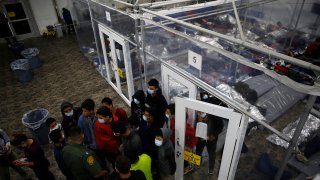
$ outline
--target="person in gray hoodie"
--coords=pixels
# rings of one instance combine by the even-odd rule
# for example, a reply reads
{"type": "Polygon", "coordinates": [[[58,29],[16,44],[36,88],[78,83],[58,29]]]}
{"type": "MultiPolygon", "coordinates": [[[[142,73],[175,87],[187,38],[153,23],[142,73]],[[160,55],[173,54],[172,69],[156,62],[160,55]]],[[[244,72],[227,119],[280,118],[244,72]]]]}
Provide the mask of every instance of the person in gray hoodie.
{"type": "Polygon", "coordinates": [[[155,141],[155,145],[159,147],[158,153],[158,157],[160,177],[161,180],[165,180],[174,179],[174,177],[173,176],[176,170],[176,164],[175,160],[174,149],[172,143],[170,139],[171,135],[171,130],[168,128],[162,128],[156,131],[155,141]]]}

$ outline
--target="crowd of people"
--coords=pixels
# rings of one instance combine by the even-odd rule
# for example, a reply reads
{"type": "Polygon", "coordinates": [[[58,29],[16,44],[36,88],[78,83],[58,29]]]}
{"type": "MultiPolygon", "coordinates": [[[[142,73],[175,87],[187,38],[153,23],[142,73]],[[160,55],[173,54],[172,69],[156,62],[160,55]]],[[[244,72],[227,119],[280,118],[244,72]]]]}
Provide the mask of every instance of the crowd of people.
{"type": "MultiPolygon", "coordinates": [[[[176,170],[176,166],[174,149],[175,113],[175,104],[168,105],[163,95],[159,86],[159,82],[155,79],[151,79],[148,83],[147,95],[140,89],[133,95],[131,105],[131,114],[128,118],[127,112],[124,109],[113,104],[112,99],[106,97],[101,100],[100,106],[96,109],[96,103],[91,99],[87,99],[82,102],[80,107],[75,107],[69,102],[62,102],[61,107],[62,120],[61,123],[53,117],[46,118],[46,125],[49,129],[49,138],[52,144],[55,159],[58,166],[65,177],[69,180],[75,179],[79,180],[96,179],[120,179],[141,180],[145,179],[149,180],[156,179],[167,180],[174,179],[174,174],[176,170]]],[[[7,135],[4,131],[0,129],[0,156],[1,168],[0,179],[10,179],[9,167],[13,168],[25,179],[29,178],[21,167],[28,167],[32,169],[39,180],[46,180],[55,179],[54,175],[49,169],[50,164],[37,140],[31,138],[24,134],[18,133],[7,135]],[[18,147],[24,151],[24,157],[18,159],[10,146],[18,147]]],[[[195,132],[194,125],[186,123],[186,149],[190,151],[196,147],[196,153],[201,156],[204,147],[206,146],[209,154],[209,168],[208,173],[213,174],[215,155],[215,150],[218,136],[224,126],[222,120],[214,116],[202,112],[198,112],[196,122],[208,123],[208,138],[205,140],[195,137],[195,132]]],[[[204,100],[208,99],[208,94],[202,99],[204,100]]]]}

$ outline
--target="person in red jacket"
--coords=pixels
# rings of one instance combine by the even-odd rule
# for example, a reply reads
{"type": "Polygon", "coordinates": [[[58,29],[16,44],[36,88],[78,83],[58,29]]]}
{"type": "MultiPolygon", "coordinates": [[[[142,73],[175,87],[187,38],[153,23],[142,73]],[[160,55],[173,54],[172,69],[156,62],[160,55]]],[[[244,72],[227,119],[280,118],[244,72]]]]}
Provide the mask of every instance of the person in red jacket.
{"type": "MultiPolygon", "coordinates": [[[[171,140],[174,146],[175,140],[175,105],[174,103],[168,105],[166,111],[166,118],[169,119],[165,121],[170,123],[165,123],[165,125],[168,124],[168,126],[171,130],[171,140]]],[[[195,136],[196,131],[195,130],[189,123],[188,124],[186,119],[186,123],[185,140],[185,144],[186,148],[190,151],[195,147],[197,143],[197,139],[195,136]]],[[[187,117],[188,119],[188,114],[187,117]]]]}
{"type": "Polygon", "coordinates": [[[103,98],[101,102],[102,106],[106,107],[112,112],[113,120],[116,121],[120,120],[122,122],[127,123],[128,121],[128,117],[126,111],[122,108],[114,106],[111,99],[107,97],[103,98]]]}
{"type": "Polygon", "coordinates": [[[105,107],[101,107],[97,110],[96,114],[98,119],[95,123],[95,130],[96,140],[97,146],[101,153],[103,158],[109,161],[113,166],[113,168],[115,167],[115,163],[116,157],[120,154],[119,149],[120,145],[119,138],[115,136],[110,126],[113,122],[112,114],[110,110],[105,107]]]}

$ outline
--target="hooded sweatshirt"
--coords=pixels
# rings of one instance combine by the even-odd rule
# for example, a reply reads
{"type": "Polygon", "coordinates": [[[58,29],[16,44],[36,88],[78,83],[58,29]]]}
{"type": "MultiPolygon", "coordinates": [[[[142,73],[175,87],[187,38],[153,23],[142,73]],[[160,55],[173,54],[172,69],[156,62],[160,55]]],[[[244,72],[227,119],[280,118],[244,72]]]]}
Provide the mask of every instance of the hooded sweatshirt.
{"type": "Polygon", "coordinates": [[[172,143],[170,139],[171,135],[171,130],[168,128],[161,128],[161,129],[163,136],[163,142],[161,146],[159,147],[158,156],[159,165],[160,175],[163,176],[168,176],[174,174],[176,167],[175,159],[174,150],[172,143]]]}
{"type": "Polygon", "coordinates": [[[73,106],[70,102],[64,101],[61,105],[61,110],[62,118],[63,118],[61,123],[63,131],[64,131],[66,138],[69,136],[69,131],[71,127],[76,126],[79,118],[82,113],[82,112],[81,108],[73,108],[73,106]],[[64,114],[63,109],[67,107],[72,107],[73,111],[73,115],[69,117],[64,114]]]}
{"type": "Polygon", "coordinates": [[[131,114],[138,118],[139,120],[139,122],[141,122],[144,110],[145,110],[145,95],[143,91],[142,90],[138,90],[132,97],[132,99],[136,99],[140,102],[139,105],[134,102],[134,100],[132,100],[131,105],[131,114]]]}
{"type": "Polygon", "coordinates": [[[152,96],[152,95],[148,93],[146,99],[146,104],[150,107],[152,107],[157,110],[155,118],[156,117],[158,117],[159,122],[155,122],[159,128],[163,127],[165,120],[165,113],[167,105],[168,105],[166,100],[162,94],[161,88],[159,87],[157,91],[155,96],[152,96]]]}

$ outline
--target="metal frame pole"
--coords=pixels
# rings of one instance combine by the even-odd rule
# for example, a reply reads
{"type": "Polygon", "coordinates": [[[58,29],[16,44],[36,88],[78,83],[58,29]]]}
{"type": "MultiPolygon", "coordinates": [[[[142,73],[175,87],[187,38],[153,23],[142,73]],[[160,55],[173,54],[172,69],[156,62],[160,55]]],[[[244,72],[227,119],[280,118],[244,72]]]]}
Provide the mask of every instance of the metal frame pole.
{"type": "MultiPolygon", "coordinates": [[[[145,43],[144,44],[145,40],[145,33],[144,35],[145,29],[145,21],[141,21],[141,26],[140,24],[141,30],[141,35],[142,49],[143,57],[144,73],[144,86],[141,88],[147,87],[147,69],[146,58],[145,43]]],[[[145,88],[144,90],[146,90],[145,88]]]]}
{"type": "Polygon", "coordinates": [[[139,33],[139,21],[140,9],[138,5],[139,1],[140,0],[137,0],[135,4],[133,9],[136,16],[134,20],[135,22],[135,33],[136,47],[137,57],[136,57],[138,61],[138,67],[140,79],[140,84],[142,89],[143,88],[142,75],[141,67],[140,62],[141,62],[140,57],[141,57],[140,54],[140,50],[139,33]]]}
{"type": "Polygon", "coordinates": [[[240,38],[244,41],[245,41],[245,37],[243,31],[239,17],[235,3],[235,2],[236,1],[232,0],[232,4],[234,12],[236,19],[237,24],[240,34],[240,38]]]}
{"type": "Polygon", "coordinates": [[[280,180],[284,170],[291,155],[293,151],[297,144],[298,139],[305,124],[308,118],[310,112],[316,100],[317,96],[314,96],[310,95],[309,97],[303,113],[300,117],[300,119],[293,136],[291,140],[284,159],[282,162],[281,166],[278,171],[276,175],[275,180],[280,180]]]}
{"type": "Polygon", "coordinates": [[[172,18],[150,10],[143,8],[141,10],[147,13],[152,14],[171,21],[184,26],[194,29],[199,31],[213,36],[218,37],[224,40],[230,41],[248,48],[271,56],[276,58],[281,59],[292,64],[312,70],[320,72],[320,66],[315,65],[295,58],[286,55],[270,50],[266,49],[244,41],[239,39],[238,39],[212,31],[186,22],[172,18]]]}
{"type": "MultiPolygon", "coordinates": [[[[295,33],[297,28],[301,15],[305,2],[305,0],[303,0],[302,4],[300,8],[296,23],[295,24],[293,31],[293,36],[295,33]]],[[[293,41],[294,35],[292,38],[291,36],[290,45],[289,43],[289,48],[290,48],[293,41]]]]}

